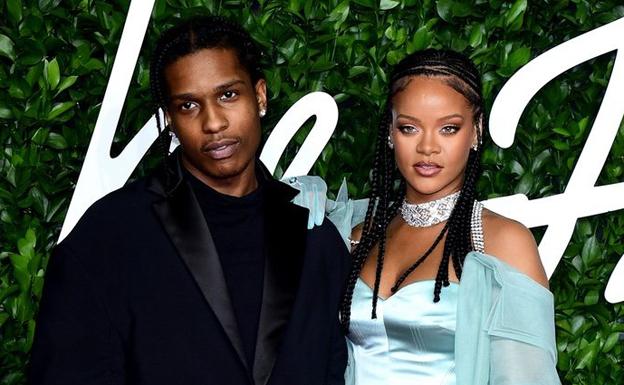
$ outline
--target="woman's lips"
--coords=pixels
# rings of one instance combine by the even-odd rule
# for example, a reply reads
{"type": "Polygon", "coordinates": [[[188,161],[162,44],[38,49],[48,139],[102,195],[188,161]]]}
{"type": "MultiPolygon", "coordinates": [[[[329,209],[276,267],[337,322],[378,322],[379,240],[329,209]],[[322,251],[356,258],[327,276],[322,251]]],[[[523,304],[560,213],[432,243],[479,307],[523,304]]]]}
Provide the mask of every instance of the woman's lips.
{"type": "Polygon", "coordinates": [[[417,173],[422,176],[425,177],[432,177],[438,174],[442,169],[442,167],[435,163],[423,162],[418,162],[413,166],[417,173]]]}
{"type": "Polygon", "coordinates": [[[239,143],[237,140],[231,139],[226,139],[215,142],[213,142],[203,147],[201,150],[214,160],[222,160],[231,157],[236,151],[238,147],[239,143]]]}

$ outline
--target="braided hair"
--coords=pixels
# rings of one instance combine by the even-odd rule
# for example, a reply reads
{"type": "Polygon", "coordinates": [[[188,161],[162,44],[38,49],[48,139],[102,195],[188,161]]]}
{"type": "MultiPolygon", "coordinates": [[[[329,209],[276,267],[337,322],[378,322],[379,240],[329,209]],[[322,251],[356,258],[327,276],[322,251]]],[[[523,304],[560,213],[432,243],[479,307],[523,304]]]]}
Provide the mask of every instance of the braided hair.
{"type": "Polygon", "coordinates": [[[171,170],[169,170],[167,159],[169,154],[170,134],[170,128],[163,120],[162,112],[166,112],[169,101],[169,91],[165,76],[166,68],[182,57],[189,55],[204,49],[212,49],[216,48],[233,50],[239,62],[249,75],[253,86],[259,80],[264,78],[262,67],[262,53],[247,31],[237,24],[227,19],[217,16],[198,16],[186,20],[163,32],[157,41],[151,60],[150,69],[150,84],[154,111],[158,132],[158,145],[163,157],[163,165],[166,178],[167,190],[169,190],[171,170]]]}
{"type": "Polygon", "coordinates": [[[387,146],[388,130],[392,123],[391,104],[393,96],[404,89],[411,78],[418,76],[435,77],[441,80],[465,97],[472,109],[474,122],[477,127],[478,144],[476,150],[471,148],[467,162],[462,189],[449,219],[429,250],[402,274],[392,289],[394,293],[408,275],[429,255],[446,234],[443,254],[435,280],[433,297],[434,302],[439,302],[442,286],[449,286],[449,260],[453,260],[453,267],[457,277],[461,279],[462,267],[466,254],[472,250],[471,235],[471,219],[476,192],[476,183],[480,173],[481,131],[485,129],[485,108],[481,88],[480,74],[474,64],[464,55],[455,51],[428,49],[411,54],[403,59],[392,71],[387,101],[378,129],[372,172],[371,197],[363,225],[363,231],[360,242],[352,252],[352,266],[340,310],[341,323],[347,334],[349,329],[352,299],[355,285],[364,264],[374,246],[378,245],[377,262],[373,292],[372,318],[376,318],[376,308],[386,245],[387,229],[390,222],[397,214],[405,195],[406,183],[397,170],[395,164],[394,151],[387,146]],[[400,180],[397,187],[396,179],[400,180]]]}

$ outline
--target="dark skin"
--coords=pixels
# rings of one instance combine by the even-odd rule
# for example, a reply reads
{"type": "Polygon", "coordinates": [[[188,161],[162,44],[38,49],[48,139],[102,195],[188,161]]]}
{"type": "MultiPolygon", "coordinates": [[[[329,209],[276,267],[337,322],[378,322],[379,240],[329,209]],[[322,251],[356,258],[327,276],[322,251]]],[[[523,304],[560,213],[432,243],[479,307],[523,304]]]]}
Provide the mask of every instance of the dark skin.
{"type": "Polygon", "coordinates": [[[166,117],[182,147],[182,165],[197,178],[210,187],[223,194],[240,197],[248,194],[257,188],[257,181],[255,173],[255,160],[261,137],[260,110],[266,110],[267,101],[265,79],[260,79],[253,85],[249,74],[232,49],[212,48],[198,51],[182,57],[166,67],[164,72],[170,101],[167,107],[166,117]]]}
{"type": "MultiPolygon", "coordinates": [[[[403,90],[398,92],[392,99],[393,120],[390,135],[393,141],[397,166],[406,183],[406,199],[414,204],[438,199],[461,189],[470,148],[477,140],[477,126],[474,121],[471,107],[465,97],[439,79],[420,76],[412,79],[403,90]],[[440,171],[432,176],[424,176],[417,171],[418,162],[429,162],[439,167],[440,171]]],[[[548,281],[539,257],[537,246],[530,231],[520,223],[487,210],[483,211],[483,224],[485,243],[485,252],[502,260],[546,287],[548,281]]],[[[379,292],[380,298],[386,299],[392,295],[391,289],[400,275],[427,251],[446,223],[421,228],[409,226],[399,214],[391,220],[387,230],[386,248],[379,292]]],[[[435,280],[443,252],[445,238],[415,271],[408,276],[399,289],[418,281],[435,280]]],[[[363,281],[372,289],[375,278],[378,246],[374,246],[360,273],[363,281]]],[[[449,281],[458,282],[451,259],[449,263],[449,281]]],[[[351,239],[360,239],[361,228],[355,228],[351,239]]]]}

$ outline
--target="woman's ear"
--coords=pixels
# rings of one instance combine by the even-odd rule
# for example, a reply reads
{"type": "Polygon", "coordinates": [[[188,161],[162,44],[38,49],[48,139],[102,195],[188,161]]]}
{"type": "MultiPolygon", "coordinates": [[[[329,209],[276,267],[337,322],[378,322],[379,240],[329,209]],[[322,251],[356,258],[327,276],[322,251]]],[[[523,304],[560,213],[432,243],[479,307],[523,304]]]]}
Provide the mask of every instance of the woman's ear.
{"type": "Polygon", "coordinates": [[[483,114],[481,114],[475,123],[474,128],[474,135],[471,147],[473,150],[477,150],[478,148],[482,143],[483,127],[484,119],[483,114]]]}

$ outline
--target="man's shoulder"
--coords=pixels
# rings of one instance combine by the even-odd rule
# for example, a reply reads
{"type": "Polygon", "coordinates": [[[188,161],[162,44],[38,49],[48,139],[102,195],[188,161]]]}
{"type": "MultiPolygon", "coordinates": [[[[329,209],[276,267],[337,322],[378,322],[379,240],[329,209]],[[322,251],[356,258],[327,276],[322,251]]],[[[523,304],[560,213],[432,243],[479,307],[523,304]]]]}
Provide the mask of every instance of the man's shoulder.
{"type": "Polygon", "coordinates": [[[85,217],[96,216],[102,219],[109,217],[116,217],[120,214],[128,214],[137,210],[140,210],[149,205],[153,202],[155,195],[147,189],[147,182],[146,178],[142,178],[129,183],[122,187],[107,194],[93,203],[85,213],[85,217]]]}
{"type": "Polygon", "coordinates": [[[77,235],[82,238],[90,234],[101,234],[106,233],[123,232],[125,228],[136,226],[136,223],[142,221],[151,211],[152,204],[159,196],[148,189],[149,178],[140,178],[122,187],[107,194],[95,202],[87,209],[70,234],[67,239],[75,238],[77,235]]]}
{"type": "Polygon", "coordinates": [[[338,254],[348,258],[349,253],[347,247],[338,230],[334,224],[329,219],[325,218],[322,224],[315,226],[307,231],[307,242],[310,247],[318,248],[326,254],[328,253],[333,255],[338,254]]]}

